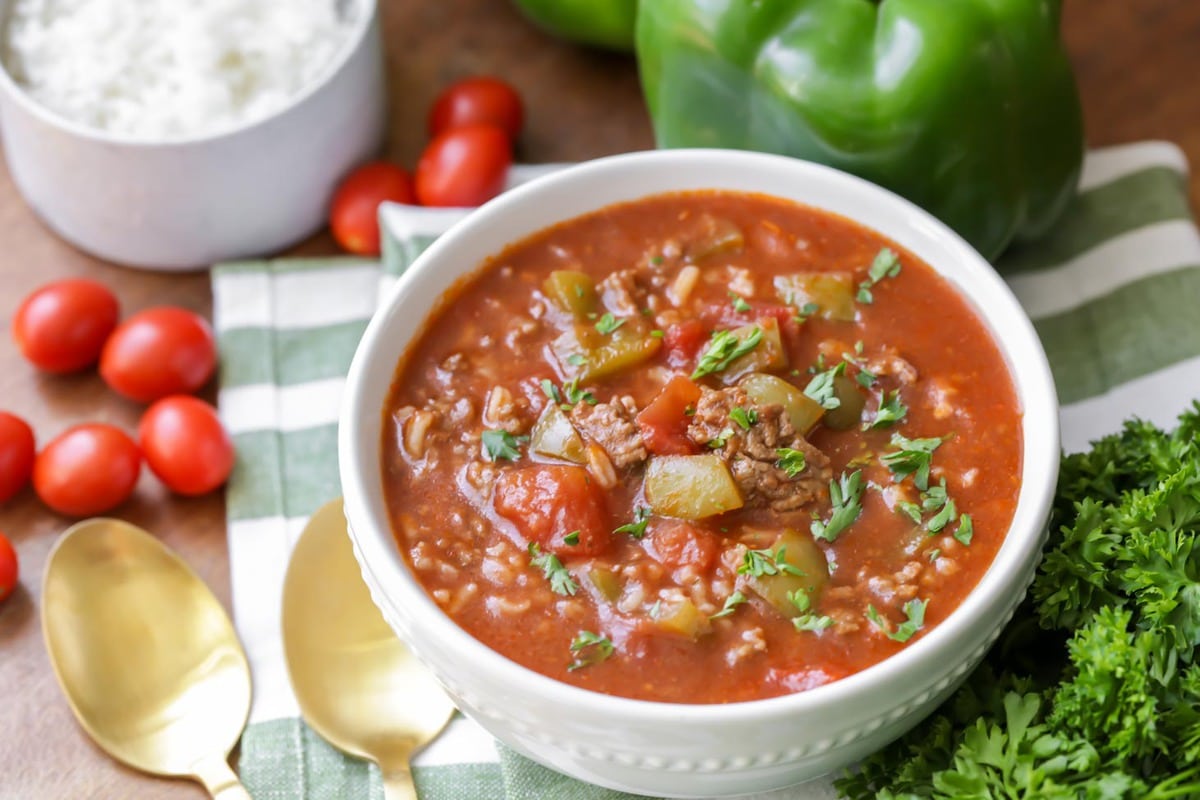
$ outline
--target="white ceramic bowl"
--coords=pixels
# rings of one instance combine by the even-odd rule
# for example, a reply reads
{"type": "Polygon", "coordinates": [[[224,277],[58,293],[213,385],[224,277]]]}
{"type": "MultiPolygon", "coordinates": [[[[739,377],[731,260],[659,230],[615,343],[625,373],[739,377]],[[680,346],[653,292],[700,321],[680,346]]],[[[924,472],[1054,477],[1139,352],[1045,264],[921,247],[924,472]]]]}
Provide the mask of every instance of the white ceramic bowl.
{"type": "Polygon", "coordinates": [[[1056,395],[1045,355],[1029,321],[1001,279],[971,247],[939,221],[896,195],[834,169],[777,156],[735,151],[675,150],[622,155],[586,163],[534,181],[495,199],[444,234],[405,274],[366,331],[350,369],[339,431],[340,472],[352,537],[366,582],[388,621],[444,684],[462,710],[509,746],[550,767],[586,781],[622,790],[655,795],[712,797],[772,789],[803,781],[851,764],[909,729],[954,689],[994,641],[1028,587],[1041,550],[1058,467],[1059,439],[1056,395]],[[495,653],[458,627],[426,594],[409,571],[393,539],[384,502],[380,472],[383,406],[397,363],[445,289],[503,247],[553,223],[615,203],[661,192],[712,188],[758,192],[798,201],[860,221],[916,254],[955,284],[991,330],[1012,372],[1023,414],[1022,488],[1010,532],[980,584],[947,620],[898,654],[858,674],[801,694],[727,705],[679,705],[632,700],[593,693],[541,676],[495,653]]]}
{"type": "MultiPolygon", "coordinates": [[[[130,266],[168,270],[203,268],[217,261],[275,252],[308,236],[325,222],[328,202],[338,180],[355,165],[379,151],[386,123],[383,55],[375,0],[355,0],[356,20],[342,50],[317,81],[275,114],[211,135],[161,142],[120,137],[73,123],[35,102],[0,68],[0,129],[10,173],[29,204],[61,237],[94,255],[130,266]]],[[[10,2],[0,0],[0,32],[6,25],[10,2]]]]}

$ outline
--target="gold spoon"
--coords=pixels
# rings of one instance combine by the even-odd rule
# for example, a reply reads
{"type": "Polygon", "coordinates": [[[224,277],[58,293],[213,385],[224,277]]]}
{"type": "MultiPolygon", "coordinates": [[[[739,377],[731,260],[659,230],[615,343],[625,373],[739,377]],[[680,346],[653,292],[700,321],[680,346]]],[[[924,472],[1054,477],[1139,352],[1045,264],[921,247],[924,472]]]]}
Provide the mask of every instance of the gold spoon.
{"type": "Polygon", "coordinates": [[[295,546],[284,583],[282,622],[284,646],[292,686],[306,723],[334,746],[353,756],[375,762],[381,768],[386,800],[416,800],[410,765],[411,756],[435,738],[449,721],[455,707],[433,678],[398,639],[372,601],[354,557],[340,499],[325,504],[313,515],[295,546]]]}
{"type": "Polygon", "coordinates": [[[226,613],[208,588],[181,559],[144,530],[119,520],[99,518],[82,521],[65,532],[50,553],[43,580],[42,628],[53,669],[80,724],[105,751],[127,765],[155,775],[195,778],[218,800],[251,800],[225,760],[245,727],[250,705],[251,689],[247,660],[226,613]]]}

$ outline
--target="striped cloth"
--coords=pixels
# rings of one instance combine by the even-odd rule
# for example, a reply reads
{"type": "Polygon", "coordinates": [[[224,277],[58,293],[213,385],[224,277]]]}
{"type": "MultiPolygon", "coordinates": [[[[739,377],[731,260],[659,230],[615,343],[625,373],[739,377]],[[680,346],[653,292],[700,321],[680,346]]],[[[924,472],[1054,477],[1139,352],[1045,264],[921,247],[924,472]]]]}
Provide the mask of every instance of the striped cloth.
{"type": "MultiPolygon", "coordinates": [[[[239,462],[228,490],[228,530],[235,621],[253,668],[255,698],[239,761],[242,778],[256,800],[310,800],[383,797],[377,770],[334,752],[302,724],[288,682],[279,630],[281,588],[290,550],[311,511],[339,493],[335,440],[339,400],[348,363],[384,288],[464,212],[392,206],[380,213],[387,233],[383,263],[351,259],[287,260],[225,264],[213,270],[214,312],[222,356],[220,410],[237,443],[239,462]]],[[[1200,239],[1188,206],[1186,162],[1174,145],[1142,143],[1089,153],[1077,200],[1050,240],[1007,254],[997,266],[1033,319],[1047,351],[1061,397],[1064,446],[1074,452],[1134,414],[1166,427],[1200,389],[1200,239]]],[[[456,717],[446,734],[417,758],[415,775],[424,800],[610,800],[624,795],[571,781],[505,750],[470,721],[456,717]]],[[[826,780],[762,796],[780,800],[821,800],[834,796],[826,780]]],[[[520,181],[552,167],[516,169],[513,180],[520,181]]]]}

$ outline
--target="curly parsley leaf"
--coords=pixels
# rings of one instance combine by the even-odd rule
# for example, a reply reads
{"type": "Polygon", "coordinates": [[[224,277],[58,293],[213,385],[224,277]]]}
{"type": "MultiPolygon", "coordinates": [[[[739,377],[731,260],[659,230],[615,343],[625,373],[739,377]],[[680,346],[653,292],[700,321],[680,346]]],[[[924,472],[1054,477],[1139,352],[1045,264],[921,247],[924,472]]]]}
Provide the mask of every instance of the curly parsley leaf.
{"type": "Polygon", "coordinates": [[[485,456],[491,461],[496,461],[501,459],[516,460],[520,458],[519,444],[528,437],[518,437],[506,431],[497,429],[489,429],[483,431],[481,435],[481,443],[485,456]]]}
{"type": "Polygon", "coordinates": [[[737,359],[755,349],[763,339],[763,329],[755,324],[743,339],[731,330],[715,330],[700,356],[697,366],[691,376],[692,380],[724,370],[737,359]]]}
{"type": "Polygon", "coordinates": [[[861,470],[856,470],[850,474],[844,473],[836,480],[830,482],[830,496],[832,507],[832,513],[828,521],[813,520],[810,527],[813,537],[832,542],[856,521],[862,510],[861,499],[864,486],[861,470]]]}
{"type": "Polygon", "coordinates": [[[543,552],[537,543],[531,542],[528,547],[531,566],[542,570],[545,578],[549,581],[552,591],[557,594],[567,596],[574,595],[578,590],[578,585],[557,556],[552,553],[543,552]]]}

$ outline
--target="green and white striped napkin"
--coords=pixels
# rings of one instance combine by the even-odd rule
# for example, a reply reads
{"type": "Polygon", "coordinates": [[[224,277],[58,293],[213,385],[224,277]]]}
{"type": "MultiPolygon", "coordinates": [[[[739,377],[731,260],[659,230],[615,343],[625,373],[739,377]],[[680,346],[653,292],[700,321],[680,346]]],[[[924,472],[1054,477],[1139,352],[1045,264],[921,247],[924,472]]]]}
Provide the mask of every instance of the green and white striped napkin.
{"type": "MultiPolygon", "coordinates": [[[[235,621],[253,668],[255,699],[241,751],[240,773],[255,800],[314,800],[383,797],[376,769],[339,755],[302,724],[288,681],[279,631],[281,588],[291,548],[310,513],[339,492],[336,462],[336,421],[344,377],[356,345],[383,291],[427,245],[465,212],[390,205],[380,213],[387,233],[383,263],[352,259],[281,260],[225,264],[213,270],[214,312],[222,356],[220,411],[237,444],[239,462],[228,489],[228,530],[235,621]]],[[[1166,427],[1200,391],[1200,239],[1188,205],[1186,160],[1171,144],[1151,142],[1093,151],[1088,155],[1077,201],[1050,239],[1006,255],[998,266],[1033,319],[1047,351],[1060,393],[1064,447],[1075,452],[1134,414],[1166,427]]],[[[473,723],[460,717],[416,762],[415,773],[422,800],[611,800],[624,795],[571,781],[505,750],[473,723]]],[[[834,796],[827,780],[762,796],[782,800],[823,800],[834,796]]],[[[512,178],[517,183],[554,167],[517,167],[512,178]]]]}

